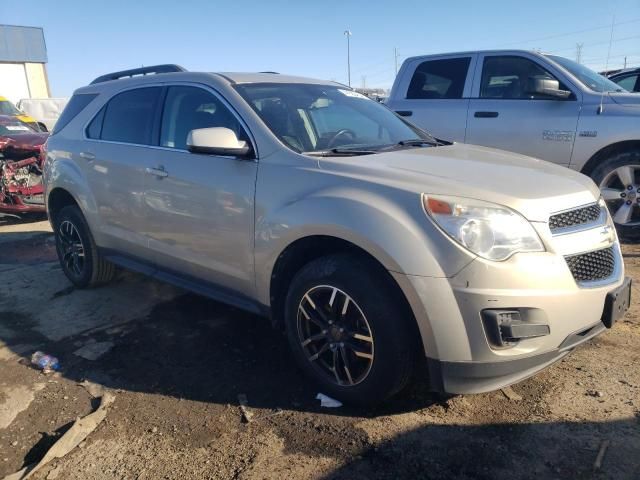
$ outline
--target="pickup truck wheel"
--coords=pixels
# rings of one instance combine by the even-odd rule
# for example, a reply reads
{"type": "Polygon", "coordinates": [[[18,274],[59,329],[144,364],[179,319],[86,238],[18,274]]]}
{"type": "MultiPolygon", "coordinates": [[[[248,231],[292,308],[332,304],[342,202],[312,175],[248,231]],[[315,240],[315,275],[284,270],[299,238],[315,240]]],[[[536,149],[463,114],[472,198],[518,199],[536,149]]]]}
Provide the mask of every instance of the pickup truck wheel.
{"type": "Polygon", "coordinates": [[[612,156],[594,170],[591,178],[600,186],[601,193],[614,220],[618,233],[622,238],[633,239],[640,239],[640,150],[622,153],[612,156]]]}
{"type": "Polygon", "coordinates": [[[386,400],[406,386],[412,374],[416,353],[407,322],[411,315],[393,293],[385,274],[368,261],[341,254],[320,258],[306,265],[294,277],[286,299],[285,318],[288,339],[295,358],[306,374],[319,384],[321,392],[350,404],[369,405],[386,400]]]}
{"type": "Polygon", "coordinates": [[[92,287],[106,283],[112,279],[115,273],[115,266],[102,258],[98,251],[85,219],[78,207],[74,206],[66,206],[54,218],[56,249],[61,266],[68,279],[78,288],[92,287]]]}

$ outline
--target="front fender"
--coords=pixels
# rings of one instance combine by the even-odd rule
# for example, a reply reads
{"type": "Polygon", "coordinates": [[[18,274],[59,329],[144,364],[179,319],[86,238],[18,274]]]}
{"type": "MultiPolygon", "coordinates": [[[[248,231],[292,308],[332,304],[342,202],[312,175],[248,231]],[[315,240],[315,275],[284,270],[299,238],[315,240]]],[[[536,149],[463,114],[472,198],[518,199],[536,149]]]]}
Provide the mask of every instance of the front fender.
{"type": "Polygon", "coordinates": [[[261,302],[268,306],[271,277],[277,259],[286,248],[297,240],[312,236],[330,236],[345,240],[363,249],[374,257],[389,271],[403,274],[433,277],[450,277],[459,271],[472,260],[473,256],[465,252],[444,236],[428,219],[422,209],[419,194],[389,189],[385,195],[348,187],[336,187],[321,190],[267,212],[256,211],[256,224],[255,253],[257,291],[261,302]]]}

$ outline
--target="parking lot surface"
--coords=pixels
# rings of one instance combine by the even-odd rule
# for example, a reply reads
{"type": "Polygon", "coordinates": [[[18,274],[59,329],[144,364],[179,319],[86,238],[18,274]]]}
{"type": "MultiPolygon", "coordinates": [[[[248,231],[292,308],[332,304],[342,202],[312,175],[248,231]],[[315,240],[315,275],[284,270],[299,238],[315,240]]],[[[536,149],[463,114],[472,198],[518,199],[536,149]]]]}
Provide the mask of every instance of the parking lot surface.
{"type": "Polygon", "coordinates": [[[284,336],[263,319],[132,273],[121,273],[113,284],[96,290],[74,291],[58,266],[52,235],[47,222],[0,223],[0,479],[38,461],[78,418],[93,412],[98,405],[86,385],[101,386],[116,397],[103,422],[75,449],[36,472],[33,479],[154,479],[158,478],[265,479],[373,479],[377,478],[484,479],[640,479],[640,340],[640,245],[623,246],[627,275],[634,277],[633,306],[621,322],[546,371],[509,389],[482,395],[446,397],[429,394],[419,382],[395,401],[378,409],[320,408],[315,389],[293,365],[284,336]],[[46,375],[29,366],[31,354],[38,349],[60,358],[61,371],[46,375]],[[251,421],[246,423],[237,399],[244,393],[251,421]],[[603,444],[607,446],[600,469],[593,466],[603,444]]]}

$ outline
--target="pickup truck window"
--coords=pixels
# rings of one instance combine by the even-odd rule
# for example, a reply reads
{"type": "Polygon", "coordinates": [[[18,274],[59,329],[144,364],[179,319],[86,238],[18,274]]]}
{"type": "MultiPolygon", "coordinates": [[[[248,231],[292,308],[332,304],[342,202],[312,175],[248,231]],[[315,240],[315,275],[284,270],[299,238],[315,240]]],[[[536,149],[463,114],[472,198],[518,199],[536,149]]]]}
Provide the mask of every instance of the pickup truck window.
{"type": "Polygon", "coordinates": [[[548,96],[537,94],[532,90],[532,82],[536,79],[556,79],[553,75],[536,63],[524,57],[512,56],[489,56],[484,59],[480,91],[480,98],[503,99],[526,99],[530,100],[541,99],[548,99],[548,96]]]}
{"type": "Polygon", "coordinates": [[[408,99],[458,99],[462,98],[464,87],[471,58],[469,57],[424,61],[416,69],[409,85],[406,97],[408,99]]]}
{"type": "Polygon", "coordinates": [[[620,79],[616,79],[616,83],[621,87],[626,90],[630,92],[634,92],[639,91],[637,87],[639,75],[637,74],[633,75],[627,76],[620,79]]]}

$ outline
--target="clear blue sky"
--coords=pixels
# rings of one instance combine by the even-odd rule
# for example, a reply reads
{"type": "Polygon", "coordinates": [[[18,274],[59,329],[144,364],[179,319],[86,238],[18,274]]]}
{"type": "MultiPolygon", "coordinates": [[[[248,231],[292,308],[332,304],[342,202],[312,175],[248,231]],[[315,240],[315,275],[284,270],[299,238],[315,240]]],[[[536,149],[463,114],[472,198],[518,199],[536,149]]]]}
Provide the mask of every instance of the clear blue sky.
{"type": "Polygon", "coordinates": [[[106,0],[16,1],[0,0],[0,24],[43,26],[49,54],[48,73],[53,96],[66,96],[99,75],[114,70],[161,63],[178,63],[191,70],[218,71],[252,71],[271,70],[346,82],[346,39],[342,32],[351,29],[352,86],[360,86],[365,75],[367,86],[390,87],[394,77],[394,47],[398,47],[401,61],[410,55],[485,48],[526,48],[550,51],[572,58],[576,58],[576,43],[583,43],[582,62],[596,68],[605,68],[612,17],[616,22],[609,66],[621,67],[625,54],[631,64],[640,65],[640,0],[447,1],[407,0],[384,1],[336,0],[239,0],[231,1],[203,0],[106,0]]]}

